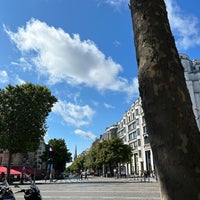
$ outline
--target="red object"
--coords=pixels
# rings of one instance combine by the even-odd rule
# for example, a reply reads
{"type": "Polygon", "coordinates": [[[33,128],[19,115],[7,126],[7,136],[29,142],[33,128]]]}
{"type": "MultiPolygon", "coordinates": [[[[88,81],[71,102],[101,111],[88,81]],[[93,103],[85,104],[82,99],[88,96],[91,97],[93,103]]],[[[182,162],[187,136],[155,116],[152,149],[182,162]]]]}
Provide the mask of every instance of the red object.
{"type": "MultiPolygon", "coordinates": [[[[29,174],[34,174],[34,171],[35,170],[29,167],[15,166],[13,166],[12,169],[13,169],[20,172],[20,173],[24,172],[22,173],[29,174]]],[[[35,173],[38,175],[42,174],[42,171],[40,170],[36,170],[35,173]]]]}
{"type": "MultiPolygon", "coordinates": [[[[10,174],[13,175],[20,175],[21,173],[22,172],[12,169],[10,169],[10,174]]],[[[3,173],[7,174],[7,167],[0,166],[0,173],[5,172],[3,173]]]]}

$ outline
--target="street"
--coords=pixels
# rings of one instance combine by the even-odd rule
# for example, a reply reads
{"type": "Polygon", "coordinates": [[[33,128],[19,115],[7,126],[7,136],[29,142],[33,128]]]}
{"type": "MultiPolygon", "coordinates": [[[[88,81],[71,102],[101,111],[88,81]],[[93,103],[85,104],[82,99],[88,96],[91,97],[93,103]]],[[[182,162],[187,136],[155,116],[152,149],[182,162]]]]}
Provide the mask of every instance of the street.
{"type": "MultiPolygon", "coordinates": [[[[150,183],[148,182],[94,182],[90,182],[84,181],[86,182],[69,182],[61,183],[63,182],[55,183],[49,183],[37,184],[41,192],[42,196],[44,200],[56,200],[60,199],[81,200],[103,200],[107,199],[118,200],[156,200],[160,200],[159,183],[155,182],[150,183]]],[[[15,196],[17,200],[23,200],[23,193],[16,193],[15,196]]],[[[12,186],[13,192],[16,192],[18,189],[12,186]]],[[[24,185],[24,189],[28,187],[28,185],[24,185]]]]}

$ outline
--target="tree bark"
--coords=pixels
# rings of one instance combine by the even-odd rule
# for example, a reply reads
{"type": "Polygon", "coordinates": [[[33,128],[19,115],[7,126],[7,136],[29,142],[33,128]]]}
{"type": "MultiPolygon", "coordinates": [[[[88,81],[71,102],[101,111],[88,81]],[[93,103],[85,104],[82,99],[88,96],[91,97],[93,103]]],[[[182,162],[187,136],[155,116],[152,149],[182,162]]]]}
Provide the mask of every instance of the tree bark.
{"type": "Polygon", "coordinates": [[[134,37],[138,67],[139,90],[142,100],[143,108],[151,145],[154,156],[155,163],[158,171],[161,189],[161,200],[196,200],[200,199],[200,135],[193,112],[189,93],[186,84],[183,67],[180,60],[170,28],[165,5],[164,0],[130,0],[130,6],[133,25],[134,37]]]}
{"type": "Polygon", "coordinates": [[[10,182],[10,172],[11,168],[12,156],[13,154],[9,151],[8,163],[7,170],[7,180],[9,184],[10,182]]]}

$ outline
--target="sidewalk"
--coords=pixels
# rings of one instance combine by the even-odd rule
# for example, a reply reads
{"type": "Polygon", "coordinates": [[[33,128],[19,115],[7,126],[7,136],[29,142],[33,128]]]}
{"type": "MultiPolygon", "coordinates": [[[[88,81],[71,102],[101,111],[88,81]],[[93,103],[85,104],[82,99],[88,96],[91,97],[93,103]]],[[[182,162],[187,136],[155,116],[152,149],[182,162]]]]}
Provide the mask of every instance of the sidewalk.
{"type": "Polygon", "coordinates": [[[124,183],[129,182],[134,183],[134,182],[138,183],[140,182],[145,183],[150,183],[157,182],[156,178],[148,178],[144,179],[143,177],[139,177],[121,178],[117,178],[113,177],[111,178],[103,177],[89,176],[88,179],[84,179],[84,177],[82,180],[76,177],[63,179],[59,180],[55,180],[55,178],[51,183],[50,180],[36,180],[36,184],[58,183],[113,183],[111,182],[117,183],[115,182],[124,183]]]}

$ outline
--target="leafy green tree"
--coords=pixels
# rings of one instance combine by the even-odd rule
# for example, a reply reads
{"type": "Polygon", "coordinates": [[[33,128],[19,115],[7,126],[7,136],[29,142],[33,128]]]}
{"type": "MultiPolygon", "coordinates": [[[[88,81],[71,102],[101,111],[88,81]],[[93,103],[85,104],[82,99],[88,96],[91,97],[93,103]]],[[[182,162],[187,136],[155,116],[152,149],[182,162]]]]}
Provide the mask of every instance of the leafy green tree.
{"type": "Polygon", "coordinates": [[[94,170],[95,171],[97,170],[99,166],[99,162],[97,160],[97,155],[98,151],[97,147],[97,143],[96,142],[94,146],[93,144],[89,151],[86,157],[85,163],[86,161],[86,167],[94,170]]]}
{"type": "Polygon", "coordinates": [[[103,141],[98,144],[98,148],[97,161],[103,165],[107,165],[110,170],[111,175],[113,175],[113,169],[115,166],[115,168],[119,166],[120,163],[130,162],[132,154],[132,148],[128,145],[123,144],[122,140],[119,138],[113,138],[115,139],[107,140],[103,141]]]}
{"type": "Polygon", "coordinates": [[[79,173],[81,170],[85,170],[87,168],[86,165],[86,161],[87,155],[82,155],[78,157],[77,157],[72,164],[71,163],[70,170],[71,172],[75,172],[79,173]]]}
{"type": "Polygon", "coordinates": [[[9,151],[8,170],[7,174],[9,180],[10,174],[10,167],[12,155],[16,153],[22,153],[30,151],[34,151],[38,148],[40,139],[45,135],[47,128],[46,123],[46,119],[48,115],[51,111],[52,105],[58,100],[51,93],[47,87],[38,85],[34,85],[30,83],[15,86],[9,85],[4,89],[0,89],[0,144],[0,148],[5,149],[9,151]]]}
{"type": "Polygon", "coordinates": [[[81,170],[91,169],[98,174],[98,170],[103,169],[101,168],[105,165],[109,167],[112,175],[113,167],[118,167],[118,164],[123,163],[130,162],[132,154],[132,148],[128,145],[123,144],[123,141],[119,138],[113,138],[115,139],[94,142],[92,146],[88,152],[76,158],[70,167],[70,171],[74,172],[72,171],[78,172],[81,170]]]}
{"type": "Polygon", "coordinates": [[[68,163],[72,161],[72,155],[67,148],[67,146],[64,139],[59,139],[53,138],[55,139],[50,139],[48,142],[49,147],[53,148],[52,149],[52,151],[48,151],[48,154],[49,152],[48,158],[52,158],[53,160],[54,168],[57,175],[58,175],[65,170],[66,166],[66,163],[68,163]]]}
{"type": "Polygon", "coordinates": [[[184,69],[181,63],[177,49],[170,28],[164,0],[131,0],[130,5],[134,34],[136,53],[139,70],[139,88],[149,135],[155,162],[159,176],[161,188],[161,200],[195,200],[200,199],[200,135],[196,122],[189,93],[186,84],[184,73],[184,69]]]}
{"type": "Polygon", "coordinates": [[[132,148],[128,145],[124,144],[122,140],[120,138],[117,138],[109,140],[108,139],[109,156],[109,162],[112,163],[116,162],[119,163],[125,163],[130,161],[131,160],[132,152],[132,148]]]}
{"type": "Polygon", "coordinates": [[[113,168],[113,167],[117,167],[119,165],[117,164],[129,162],[131,160],[132,152],[132,148],[128,145],[123,144],[122,140],[119,138],[115,138],[110,140],[105,140],[98,143],[95,143],[91,148],[88,154],[87,155],[87,165],[97,170],[98,169],[104,165],[107,165],[110,169],[112,174],[113,168]]]}

